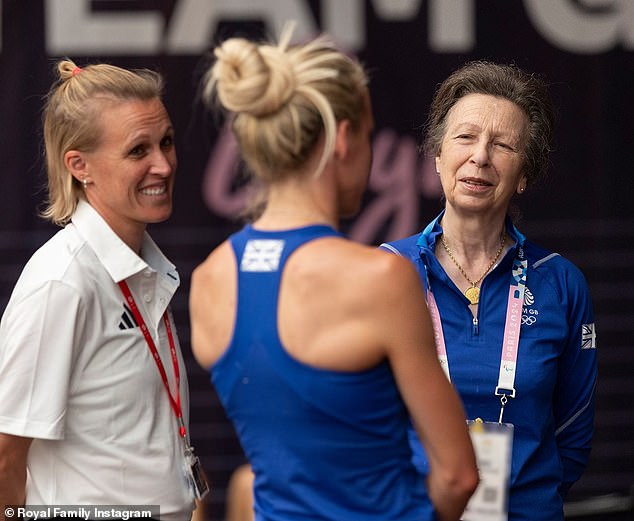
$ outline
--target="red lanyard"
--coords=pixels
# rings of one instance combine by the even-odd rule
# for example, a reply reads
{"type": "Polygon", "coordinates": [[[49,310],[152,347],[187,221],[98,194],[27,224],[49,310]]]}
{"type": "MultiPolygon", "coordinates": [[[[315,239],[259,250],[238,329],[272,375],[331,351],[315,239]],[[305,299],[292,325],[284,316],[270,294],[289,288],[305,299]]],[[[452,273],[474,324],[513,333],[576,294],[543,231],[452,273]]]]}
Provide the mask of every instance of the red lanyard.
{"type": "Polygon", "coordinates": [[[172,394],[170,390],[166,372],[161,360],[155,344],[149,332],[145,322],[126,282],[120,280],[119,285],[144,336],[149,349],[152,354],[169,397],[170,403],[178,421],[180,434],[184,439],[186,436],[186,430],[182,416],[182,410],[180,396],[180,375],[176,349],[171,327],[168,316],[167,311],[164,312],[163,317],[168,337],[172,362],[174,370],[176,387],[175,398],[172,394]]]}

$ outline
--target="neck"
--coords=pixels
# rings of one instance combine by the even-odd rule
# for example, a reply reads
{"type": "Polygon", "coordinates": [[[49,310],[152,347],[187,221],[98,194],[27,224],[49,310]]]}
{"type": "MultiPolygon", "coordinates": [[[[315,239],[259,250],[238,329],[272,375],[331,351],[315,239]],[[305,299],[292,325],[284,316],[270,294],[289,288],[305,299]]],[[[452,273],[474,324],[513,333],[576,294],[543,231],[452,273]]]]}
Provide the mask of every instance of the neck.
{"type": "Polygon", "coordinates": [[[326,193],[322,184],[318,182],[309,182],[297,182],[291,181],[276,185],[270,186],[265,210],[259,218],[255,221],[254,226],[263,229],[274,229],[293,228],[315,224],[325,224],[338,228],[338,221],[333,198],[326,193]]]}
{"type": "Polygon", "coordinates": [[[146,228],[146,224],[140,222],[127,219],[109,210],[108,208],[101,205],[96,201],[88,199],[89,204],[95,209],[117,236],[139,256],[141,249],[146,228]]]}
{"type": "Polygon", "coordinates": [[[125,236],[120,234],[119,235],[122,240],[141,258],[141,251],[143,240],[144,233],[139,234],[129,234],[125,236]]]}
{"type": "Polygon", "coordinates": [[[446,272],[460,291],[469,299],[472,311],[476,317],[479,298],[481,282],[487,274],[495,265],[509,247],[504,228],[504,216],[494,219],[486,219],[481,216],[471,217],[458,216],[451,211],[447,211],[443,216],[441,224],[443,228],[443,233],[440,239],[436,244],[436,256],[446,272]]]}
{"type": "Polygon", "coordinates": [[[501,235],[504,231],[505,215],[492,217],[486,216],[460,216],[447,209],[441,221],[444,236],[451,246],[456,255],[472,258],[480,256],[488,257],[499,248],[501,235]]]}

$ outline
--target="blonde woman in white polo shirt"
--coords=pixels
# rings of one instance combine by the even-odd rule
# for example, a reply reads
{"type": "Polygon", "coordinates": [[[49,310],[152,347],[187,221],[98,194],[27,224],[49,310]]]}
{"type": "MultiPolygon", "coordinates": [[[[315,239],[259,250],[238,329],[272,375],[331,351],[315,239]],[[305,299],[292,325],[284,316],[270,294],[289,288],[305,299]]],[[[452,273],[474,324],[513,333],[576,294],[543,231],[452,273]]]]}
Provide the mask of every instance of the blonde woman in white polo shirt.
{"type": "Polygon", "coordinates": [[[48,174],[49,202],[42,215],[64,228],[39,249],[27,263],[9,301],[0,326],[0,505],[160,505],[161,520],[182,520],[191,518],[195,497],[203,495],[205,486],[199,479],[196,491],[196,461],[188,442],[188,390],[185,369],[169,305],[179,283],[179,274],[146,232],[146,224],[165,221],[172,213],[172,193],[177,163],[172,122],[161,100],[164,81],[157,73],[147,70],[131,71],[105,64],[80,67],[65,59],[57,64],[58,78],[48,96],[44,112],[44,135],[48,174]]]}

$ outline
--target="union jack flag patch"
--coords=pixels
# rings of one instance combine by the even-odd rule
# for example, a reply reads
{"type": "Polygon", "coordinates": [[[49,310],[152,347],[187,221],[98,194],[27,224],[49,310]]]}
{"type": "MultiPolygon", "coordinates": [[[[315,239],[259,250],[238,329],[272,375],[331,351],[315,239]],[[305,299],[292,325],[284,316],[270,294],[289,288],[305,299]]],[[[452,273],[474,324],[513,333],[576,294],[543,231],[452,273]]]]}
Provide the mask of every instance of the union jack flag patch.
{"type": "Polygon", "coordinates": [[[243,255],[240,269],[244,272],[272,272],[277,271],[279,265],[279,261],[284,248],[285,240],[278,240],[254,239],[247,242],[243,255]]]}
{"type": "Polygon", "coordinates": [[[596,340],[595,323],[590,324],[583,324],[582,327],[581,345],[581,349],[596,349],[596,340]]]}

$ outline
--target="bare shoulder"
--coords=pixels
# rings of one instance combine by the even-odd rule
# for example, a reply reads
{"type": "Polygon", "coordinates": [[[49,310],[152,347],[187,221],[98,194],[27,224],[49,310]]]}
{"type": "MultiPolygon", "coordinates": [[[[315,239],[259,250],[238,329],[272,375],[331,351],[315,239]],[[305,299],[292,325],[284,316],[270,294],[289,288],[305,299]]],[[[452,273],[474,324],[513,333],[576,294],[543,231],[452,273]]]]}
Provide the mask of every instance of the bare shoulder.
{"type": "Polygon", "coordinates": [[[373,281],[376,288],[383,291],[392,288],[398,288],[417,281],[418,279],[414,266],[406,259],[375,247],[361,244],[350,241],[346,241],[345,257],[349,257],[350,270],[357,275],[362,283],[373,281]]]}
{"type": "Polygon", "coordinates": [[[225,277],[227,273],[227,269],[234,258],[230,243],[225,241],[212,251],[192,272],[192,286],[196,285],[204,285],[209,283],[213,283],[214,279],[225,277]]]}
{"type": "Polygon", "coordinates": [[[237,278],[234,253],[229,242],[226,241],[215,249],[209,255],[192,273],[189,297],[189,304],[192,352],[201,366],[205,368],[210,367],[224,351],[230,340],[234,321],[236,294],[236,282],[237,278]]]}
{"type": "Polygon", "coordinates": [[[420,286],[420,282],[416,271],[411,262],[406,259],[375,247],[340,238],[333,238],[315,245],[315,251],[307,252],[310,257],[319,259],[319,270],[331,285],[348,288],[347,293],[358,295],[362,298],[400,298],[407,292],[420,286]]]}

